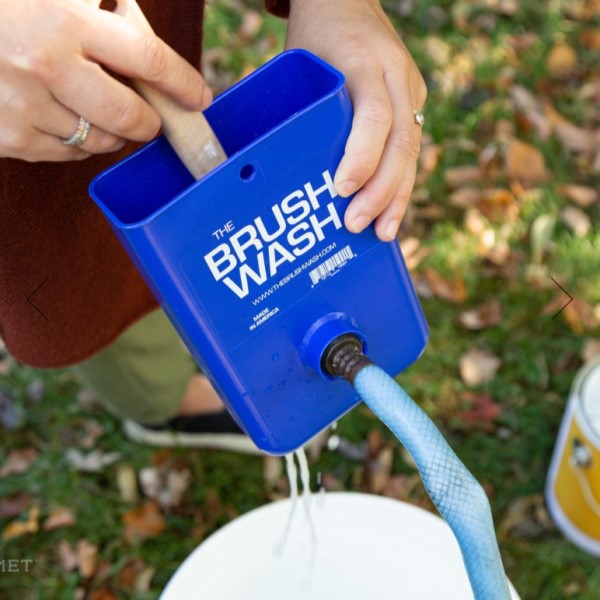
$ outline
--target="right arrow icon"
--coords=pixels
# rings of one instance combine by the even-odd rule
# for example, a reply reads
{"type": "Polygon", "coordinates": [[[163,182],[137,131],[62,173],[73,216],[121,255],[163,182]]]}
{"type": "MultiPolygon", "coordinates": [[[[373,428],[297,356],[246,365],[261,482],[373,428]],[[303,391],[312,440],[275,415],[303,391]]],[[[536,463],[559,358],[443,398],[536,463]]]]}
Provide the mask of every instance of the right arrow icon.
{"type": "Polygon", "coordinates": [[[553,316],[551,320],[552,320],[558,316],[573,300],[573,298],[556,280],[552,277],[551,276],[552,281],[569,297],[569,301],[553,316]]]}

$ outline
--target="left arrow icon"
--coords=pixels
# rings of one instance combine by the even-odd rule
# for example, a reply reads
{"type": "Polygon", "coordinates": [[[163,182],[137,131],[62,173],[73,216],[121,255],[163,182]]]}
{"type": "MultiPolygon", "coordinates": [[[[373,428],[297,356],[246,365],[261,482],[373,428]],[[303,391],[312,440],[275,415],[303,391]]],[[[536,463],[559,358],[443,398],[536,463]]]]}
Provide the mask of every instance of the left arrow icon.
{"type": "Polygon", "coordinates": [[[27,297],[27,301],[37,313],[41,315],[46,321],[49,321],[48,317],[31,301],[32,297],[47,283],[48,279],[46,279],[27,297]]]}

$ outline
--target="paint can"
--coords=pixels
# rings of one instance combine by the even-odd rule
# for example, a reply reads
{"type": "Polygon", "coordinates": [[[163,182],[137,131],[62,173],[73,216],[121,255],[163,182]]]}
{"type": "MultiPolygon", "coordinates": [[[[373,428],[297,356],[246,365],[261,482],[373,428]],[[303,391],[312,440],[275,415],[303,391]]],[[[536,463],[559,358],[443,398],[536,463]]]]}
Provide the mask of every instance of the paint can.
{"type": "MultiPolygon", "coordinates": [[[[161,595],[160,600],[187,600],[191,598],[206,598],[212,600],[281,600],[331,600],[335,598],[393,600],[400,598],[427,600],[474,600],[458,544],[449,526],[439,517],[425,510],[401,501],[369,494],[344,492],[318,494],[312,497],[309,514],[313,527],[309,526],[306,513],[299,502],[289,527],[290,499],[268,504],[238,517],[205,540],[180,566],[161,595]]],[[[518,594],[509,583],[512,600],[519,600],[518,594]]]]}
{"type": "Polygon", "coordinates": [[[559,432],[546,483],[546,500],[551,516],[558,527],[569,540],[587,552],[600,557],[600,357],[596,357],[582,368],[575,378],[567,406],[559,432]]]}

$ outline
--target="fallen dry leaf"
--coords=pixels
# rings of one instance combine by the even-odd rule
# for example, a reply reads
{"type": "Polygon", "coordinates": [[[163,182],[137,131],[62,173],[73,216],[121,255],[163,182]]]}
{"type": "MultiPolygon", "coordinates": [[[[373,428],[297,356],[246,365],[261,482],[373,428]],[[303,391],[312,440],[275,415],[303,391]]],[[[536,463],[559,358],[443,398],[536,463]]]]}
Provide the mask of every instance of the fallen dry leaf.
{"type": "MultiPolygon", "coordinates": [[[[578,298],[576,298],[567,305],[562,314],[570,329],[579,336],[587,330],[592,330],[599,326],[600,320],[592,307],[586,302],[578,298]]],[[[565,297],[563,293],[563,307],[565,297]]]]}
{"type": "MultiPolygon", "coordinates": [[[[327,446],[327,441],[330,435],[330,429],[326,428],[311,438],[305,445],[305,449],[310,461],[317,461],[321,456],[323,451],[327,446]]],[[[335,428],[333,425],[331,429],[335,428]]]]}
{"type": "Polygon", "coordinates": [[[45,531],[50,531],[56,529],[70,526],[76,524],[76,519],[72,510],[67,507],[59,507],[50,514],[43,523],[42,528],[45,531]]]}
{"type": "Polygon", "coordinates": [[[469,208],[466,212],[464,218],[464,228],[470,233],[479,238],[489,229],[489,223],[478,208],[469,208]]]}
{"type": "Polygon", "coordinates": [[[157,467],[150,467],[142,469],[139,474],[140,486],[145,495],[157,501],[162,509],[167,511],[179,507],[188,489],[191,482],[191,474],[189,470],[184,468],[178,469],[173,465],[168,466],[157,467]]]}
{"type": "Polygon", "coordinates": [[[317,478],[317,489],[322,489],[333,492],[338,491],[344,491],[344,485],[340,479],[333,473],[329,472],[326,472],[322,474],[319,473],[320,477],[317,478]]]}
{"type": "Polygon", "coordinates": [[[238,28],[237,32],[240,37],[241,38],[246,40],[255,37],[259,32],[263,22],[263,18],[261,14],[252,10],[245,10],[242,22],[238,28]]]}
{"type": "Polygon", "coordinates": [[[588,362],[594,358],[600,355],[600,339],[590,338],[585,340],[585,341],[580,354],[583,361],[588,362]]]}
{"type": "Polygon", "coordinates": [[[77,471],[90,472],[100,472],[103,468],[116,462],[121,459],[121,454],[117,452],[108,453],[104,453],[98,450],[94,450],[85,455],[81,450],[74,448],[70,448],[66,451],[65,456],[67,463],[77,471]]]}
{"type": "Polygon", "coordinates": [[[571,598],[579,595],[583,590],[585,585],[578,581],[570,581],[561,586],[561,591],[564,598],[571,598]]]}
{"type": "Polygon", "coordinates": [[[416,463],[413,457],[410,453],[405,446],[401,445],[400,448],[400,454],[404,464],[413,469],[417,470],[418,468],[416,463]]]}
{"type": "Polygon", "coordinates": [[[135,593],[135,595],[147,593],[150,589],[151,581],[155,572],[154,568],[145,564],[142,559],[137,559],[126,564],[117,575],[117,580],[120,586],[135,593]]]}
{"type": "Polygon", "coordinates": [[[441,154],[441,146],[430,141],[426,141],[425,136],[423,137],[421,151],[419,155],[419,171],[428,174],[430,174],[434,172],[437,166],[439,158],[441,154]]]}
{"type": "Polygon", "coordinates": [[[564,185],[560,186],[559,191],[570,200],[582,208],[586,208],[597,202],[600,196],[597,190],[588,186],[569,184],[564,185]]]}
{"type": "Polygon", "coordinates": [[[443,218],[445,213],[443,205],[439,204],[430,203],[428,204],[420,205],[416,204],[413,207],[413,211],[415,215],[415,219],[423,221],[438,221],[443,218]]]}
{"type": "Polygon", "coordinates": [[[549,249],[551,242],[556,222],[556,218],[552,215],[546,214],[541,214],[536,218],[532,224],[530,232],[530,242],[532,254],[532,263],[541,265],[545,252],[549,249]]]}
{"type": "Polygon", "coordinates": [[[421,491],[422,485],[421,476],[417,473],[411,474],[398,474],[392,475],[388,478],[382,491],[382,495],[402,501],[408,501],[412,500],[413,494],[417,490],[422,493],[425,492],[424,487],[421,491]]]}
{"type": "Polygon", "coordinates": [[[469,386],[476,386],[489,381],[493,380],[502,363],[500,359],[488,351],[474,348],[461,356],[459,362],[459,369],[462,380],[469,386]]]}
{"type": "Polygon", "coordinates": [[[31,502],[31,498],[26,494],[19,492],[6,497],[0,498],[0,519],[9,519],[17,517],[23,513],[27,509],[31,502]]]}
{"type": "Polygon", "coordinates": [[[15,362],[11,355],[6,354],[4,351],[0,350],[0,376],[6,377],[12,371],[15,366],[15,362]]]}
{"type": "Polygon", "coordinates": [[[583,44],[583,45],[593,50],[600,51],[600,29],[592,29],[588,30],[581,31],[580,38],[583,44]]]}
{"type": "Polygon", "coordinates": [[[438,67],[444,67],[450,62],[452,55],[452,48],[448,42],[438,36],[432,35],[427,35],[423,41],[423,48],[425,52],[436,65],[438,67]]]}
{"type": "Polygon", "coordinates": [[[499,404],[495,402],[490,394],[484,393],[479,394],[468,392],[463,392],[462,397],[470,404],[471,408],[459,412],[455,415],[460,421],[470,426],[474,425],[484,429],[489,429],[490,422],[496,419],[502,413],[502,408],[499,404]]]}
{"type": "Polygon", "coordinates": [[[592,173],[596,175],[600,175],[600,150],[598,150],[592,163],[590,167],[591,174],[592,173]]]}
{"type": "Polygon", "coordinates": [[[1,537],[6,541],[17,538],[30,533],[37,533],[39,530],[39,521],[40,509],[38,505],[34,504],[31,508],[25,521],[19,520],[12,521],[3,529],[1,537]]]}
{"type": "Polygon", "coordinates": [[[407,269],[411,272],[431,253],[431,249],[421,245],[421,243],[419,239],[415,237],[408,237],[400,240],[400,245],[407,269]]]}
{"type": "Polygon", "coordinates": [[[509,178],[517,179],[528,184],[533,184],[542,182],[547,180],[548,176],[543,155],[537,148],[531,145],[515,139],[508,144],[505,151],[505,165],[506,173],[509,178]]]}
{"type": "Polygon", "coordinates": [[[78,568],[80,573],[83,578],[89,578],[95,571],[98,551],[98,547],[85,539],[83,539],[78,541],[76,550],[78,563],[78,568]]]}
{"type": "Polygon", "coordinates": [[[119,598],[112,592],[108,589],[104,588],[100,588],[95,590],[88,596],[88,600],[119,600],[119,598]]]}
{"type": "Polygon", "coordinates": [[[456,274],[453,281],[445,279],[436,272],[432,268],[428,267],[423,274],[433,294],[437,297],[443,300],[454,303],[461,303],[466,299],[467,295],[465,284],[462,275],[456,274]]]}
{"type": "Polygon", "coordinates": [[[444,176],[446,185],[451,189],[454,189],[468,185],[481,182],[483,176],[483,172],[479,166],[461,166],[447,169],[444,176]]]}
{"type": "Polygon", "coordinates": [[[568,206],[561,211],[560,216],[560,220],[578,237],[583,237],[589,233],[592,227],[591,221],[588,215],[580,209],[572,206],[568,206]]]}
{"type": "Polygon", "coordinates": [[[0,468],[0,477],[4,477],[10,475],[26,473],[38,456],[38,451],[32,447],[11,450],[5,461],[0,468]]]}
{"type": "Polygon", "coordinates": [[[508,36],[507,41],[509,46],[517,52],[521,52],[529,50],[539,43],[539,36],[536,32],[528,31],[526,32],[520,33],[508,36]]]}
{"type": "Polygon", "coordinates": [[[430,299],[434,297],[434,294],[431,288],[429,283],[423,274],[419,273],[412,273],[412,279],[415,290],[419,298],[424,299],[430,299]]]}
{"type": "Polygon", "coordinates": [[[116,481],[120,496],[123,501],[130,504],[135,504],[139,499],[137,474],[134,468],[128,464],[118,464],[116,471],[116,481]]]}
{"type": "Polygon", "coordinates": [[[510,90],[510,95],[517,113],[521,115],[527,125],[534,130],[538,138],[542,141],[548,139],[552,131],[552,126],[543,105],[535,95],[526,88],[519,85],[513,85],[510,90]]]}
{"type": "Polygon", "coordinates": [[[39,379],[35,380],[28,385],[26,389],[26,394],[27,398],[33,402],[34,404],[38,404],[45,397],[46,391],[46,385],[44,381],[39,379]]]}
{"type": "Polygon", "coordinates": [[[600,0],[575,0],[565,3],[563,10],[565,15],[574,20],[589,21],[600,14],[600,0]]]}
{"type": "Polygon", "coordinates": [[[483,215],[491,222],[514,223],[517,221],[519,214],[519,206],[513,193],[505,188],[495,188],[486,190],[478,206],[483,215]]]}
{"type": "Polygon", "coordinates": [[[486,8],[494,13],[506,16],[514,16],[519,10],[519,0],[481,0],[472,4],[478,5],[486,8]]]}
{"type": "MultiPolygon", "coordinates": [[[[565,293],[560,290],[556,292],[555,297],[542,308],[541,314],[546,315],[557,315],[560,310],[560,315],[565,321],[571,330],[578,335],[582,334],[587,330],[593,330],[600,325],[600,316],[594,308],[584,301],[578,298],[569,301],[565,293]]],[[[564,288],[565,286],[559,281],[564,288]]]]}
{"type": "Polygon", "coordinates": [[[468,185],[459,188],[454,191],[448,196],[448,200],[451,205],[463,209],[467,209],[477,204],[482,199],[482,193],[480,189],[472,185],[468,185]]]}
{"type": "Polygon", "coordinates": [[[478,247],[478,252],[481,257],[496,267],[504,268],[507,273],[514,268],[516,261],[516,257],[511,251],[508,241],[492,229],[488,229],[481,238],[478,247]]]}
{"type": "Polygon", "coordinates": [[[393,463],[394,452],[393,447],[386,445],[377,453],[376,457],[368,462],[366,470],[367,486],[367,492],[377,494],[382,492],[390,476],[393,463]]]}
{"type": "Polygon", "coordinates": [[[147,500],[141,507],[133,509],[125,513],[122,518],[125,527],[124,534],[126,540],[130,543],[134,543],[149,538],[158,536],[165,530],[166,526],[163,516],[160,512],[158,503],[152,500],[147,500]]]}
{"type": "Polygon", "coordinates": [[[374,457],[382,450],[386,443],[384,438],[381,432],[377,429],[371,429],[367,434],[366,438],[368,454],[369,456],[374,457]]]}
{"type": "Polygon", "coordinates": [[[281,457],[268,455],[263,458],[263,479],[268,490],[274,489],[282,476],[283,476],[283,461],[281,457]]]}
{"type": "Polygon", "coordinates": [[[504,516],[500,522],[498,530],[498,537],[503,540],[509,535],[521,539],[533,539],[555,528],[545,506],[543,494],[535,494],[530,496],[518,498],[514,500],[510,503],[504,516]]]}
{"type": "MultiPolygon", "coordinates": [[[[506,119],[498,119],[494,124],[495,135],[496,141],[506,143],[515,138],[517,131],[514,121],[506,119]]],[[[490,165],[494,160],[499,150],[497,143],[493,142],[486,146],[484,150],[488,155],[485,157],[480,157],[480,165],[483,164],[490,165]]]]}
{"type": "Polygon", "coordinates": [[[134,592],[137,594],[142,594],[147,593],[150,591],[152,580],[154,576],[155,572],[155,568],[151,566],[146,566],[145,569],[140,572],[135,582],[134,588],[134,592]]]}
{"type": "Polygon", "coordinates": [[[576,51],[567,43],[561,42],[552,47],[546,59],[546,67],[548,71],[552,76],[560,78],[567,78],[575,73],[578,63],[578,59],[576,51]]]}
{"type": "Polygon", "coordinates": [[[475,79],[475,65],[474,55],[470,48],[463,52],[459,52],[452,57],[450,62],[444,69],[437,69],[432,72],[432,78],[438,87],[440,92],[445,96],[462,94],[473,87],[475,79]]]}
{"type": "Polygon", "coordinates": [[[98,422],[94,420],[86,420],[83,425],[83,436],[79,444],[81,448],[90,449],[94,447],[98,438],[104,434],[104,427],[98,422]]]}
{"type": "Polygon", "coordinates": [[[153,452],[151,459],[152,465],[154,468],[167,469],[171,467],[174,463],[176,459],[173,454],[173,450],[169,448],[163,448],[153,452]]]}
{"type": "Polygon", "coordinates": [[[64,539],[59,541],[58,548],[59,557],[63,571],[68,572],[77,569],[83,578],[89,578],[95,573],[97,561],[98,547],[86,539],[80,539],[75,546],[72,545],[64,539]]]}
{"type": "Polygon", "coordinates": [[[566,149],[575,152],[591,152],[595,151],[600,143],[600,132],[584,129],[568,122],[559,122],[554,125],[554,132],[556,136],[566,149]]]}
{"type": "Polygon", "coordinates": [[[66,540],[62,539],[59,542],[57,547],[59,558],[63,571],[68,572],[73,571],[77,566],[77,558],[76,553],[72,545],[66,540]]]}
{"type": "Polygon", "coordinates": [[[496,298],[484,303],[473,309],[461,312],[458,317],[459,323],[468,330],[477,331],[497,325],[502,320],[503,311],[501,303],[496,298]]]}
{"type": "Polygon", "coordinates": [[[85,410],[88,410],[94,407],[97,401],[96,393],[92,389],[88,388],[81,388],[78,392],[76,396],[77,403],[79,407],[85,410]]]}
{"type": "Polygon", "coordinates": [[[586,101],[591,101],[596,103],[600,102],[600,80],[593,80],[583,84],[578,91],[578,96],[581,100],[586,101]]]}

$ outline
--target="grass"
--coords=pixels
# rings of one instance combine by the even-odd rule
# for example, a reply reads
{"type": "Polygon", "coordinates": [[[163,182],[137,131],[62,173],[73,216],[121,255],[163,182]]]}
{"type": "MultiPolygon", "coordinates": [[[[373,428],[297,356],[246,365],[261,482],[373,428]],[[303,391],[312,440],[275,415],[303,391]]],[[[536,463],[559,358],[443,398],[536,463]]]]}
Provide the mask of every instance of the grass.
{"type": "MultiPolygon", "coordinates": [[[[431,252],[417,269],[417,274],[429,267],[451,282],[463,273],[467,299],[455,304],[435,298],[421,299],[432,335],[425,356],[398,379],[412,396],[432,415],[455,450],[490,493],[495,522],[501,525],[519,500],[535,500],[543,491],[547,470],[573,377],[580,366],[583,343],[600,332],[572,319],[553,318],[542,310],[557,294],[551,282],[536,286],[528,276],[531,259],[531,225],[543,214],[557,215],[570,203],[558,190],[564,183],[580,183],[598,189],[598,175],[582,168],[577,156],[565,151],[554,138],[542,140],[519,123],[499,78],[508,66],[515,70],[513,81],[536,93],[542,90],[564,116],[579,125],[591,126],[582,115],[593,113],[576,93],[579,83],[593,72],[594,55],[579,43],[579,32],[592,24],[564,17],[564,2],[521,3],[513,16],[496,15],[484,8],[470,8],[472,3],[419,1],[410,15],[397,15],[398,2],[387,2],[389,11],[430,84],[425,131],[442,150],[437,166],[418,191],[440,208],[437,218],[420,218],[418,212],[402,235],[416,235],[431,252]],[[517,137],[541,150],[552,178],[519,199],[519,216],[508,234],[508,245],[518,258],[513,269],[502,275],[494,274],[478,249],[478,240],[464,228],[464,212],[448,203],[447,170],[456,166],[478,164],[483,147],[494,140],[494,129],[501,118],[514,124],[517,137]],[[479,39],[489,47],[483,60],[473,63],[473,83],[465,88],[443,89],[439,84],[440,68],[427,51],[426,38],[434,36],[448,45],[451,56],[472,56],[474,40],[479,39]],[[473,347],[486,348],[503,360],[496,379],[470,390],[459,377],[459,356],[473,347]],[[503,409],[497,420],[481,429],[456,418],[468,390],[489,394],[503,409]],[[570,42],[579,54],[578,80],[556,80],[547,71],[545,61],[551,46],[559,38],[570,42]],[[459,313],[496,297],[504,308],[501,322],[480,332],[466,331],[457,320],[459,313]],[[506,50],[509,36],[536,34],[530,46],[516,57],[506,50]],[[472,90],[486,90],[469,110],[462,107],[472,90]],[[453,18],[463,10],[468,14],[466,30],[457,28],[453,18]]],[[[122,518],[131,508],[118,491],[116,464],[98,473],[82,473],[69,468],[64,450],[79,443],[89,420],[99,422],[104,432],[94,445],[104,452],[120,452],[120,462],[138,471],[158,460],[154,451],[131,443],[122,436],[118,422],[97,407],[84,407],[76,401],[80,383],[68,372],[40,372],[19,364],[2,378],[2,389],[9,389],[26,415],[24,426],[14,433],[1,432],[0,465],[14,448],[35,447],[40,456],[25,473],[0,478],[0,501],[24,493],[30,501],[19,517],[25,520],[32,502],[38,502],[44,518],[57,506],[69,506],[77,517],[75,525],[47,532],[41,531],[0,543],[0,559],[34,560],[29,572],[0,574],[0,598],[71,599],[86,590],[88,599],[108,581],[114,598],[156,598],[176,568],[204,537],[236,516],[270,501],[274,494],[264,484],[261,459],[214,452],[175,450],[170,459],[189,468],[193,483],[181,508],[165,515],[166,529],[160,536],[131,544],[124,538],[122,518]],[[74,544],[84,538],[98,546],[101,568],[91,580],[63,569],[56,549],[62,539],[74,544]],[[154,568],[150,588],[137,593],[118,575],[137,559],[154,568]],[[38,402],[31,399],[31,382],[44,383],[44,398],[38,402]]],[[[593,600],[600,597],[600,575],[597,560],[574,547],[532,510],[522,515],[517,527],[503,532],[500,541],[507,572],[523,598],[593,600]]],[[[278,19],[265,16],[256,34],[241,43],[235,33],[244,16],[239,2],[220,0],[210,4],[205,44],[208,48],[223,46],[229,50],[216,58],[213,67],[221,81],[232,81],[282,47],[285,27],[278,19]]],[[[600,305],[600,230],[596,227],[580,238],[558,220],[542,264],[546,274],[560,279],[572,295],[593,307],[600,305]]],[[[394,447],[393,474],[413,472],[403,459],[400,446],[365,408],[358,408],[340,420],[337,433],[357,443],[376,431],[394,447]]],[[[346,490],[361,489],[365,466],[326,450],[311,466],[311,473],[331,474],[346,490]]],[[[511,186],[502,170],[479,184],[484,188],[511,186]]],[[[585,210],[593,222],[599,221],[599,202],[585,210]]],[[[490,219],[489,226],[497,233],[503,229],[503,219],[490,219]]],[[[247,3],[260,10],[259,1],[247,3]]]]}

